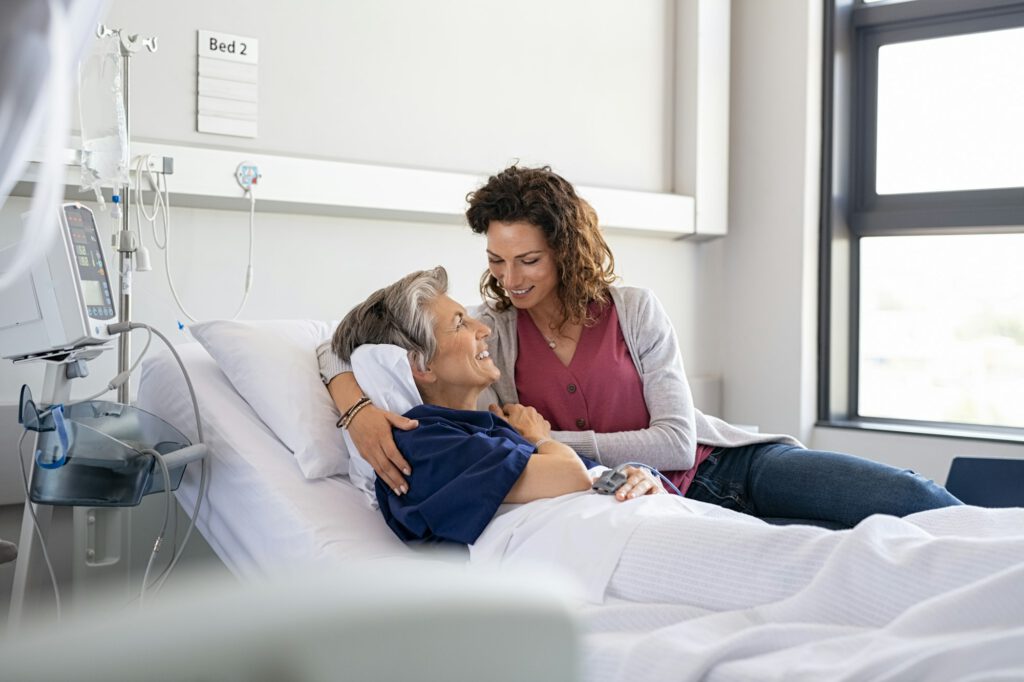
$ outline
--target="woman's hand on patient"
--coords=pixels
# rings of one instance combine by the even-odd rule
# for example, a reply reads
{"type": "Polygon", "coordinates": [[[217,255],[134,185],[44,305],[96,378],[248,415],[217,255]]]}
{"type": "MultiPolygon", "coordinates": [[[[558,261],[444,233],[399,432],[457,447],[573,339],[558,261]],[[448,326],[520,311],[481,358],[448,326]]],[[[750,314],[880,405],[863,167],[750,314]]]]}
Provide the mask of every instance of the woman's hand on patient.
{"type": "Polygon", "coordinates": [[[627,480],[615,493],[615,497],[621,501],[647,495],[658,494],[667,492],[658,478],[646,468],[629,466],[622,470],[627,476],[627,480]]]}
{"type": "Polygon", "coordinates": [[[378,476],[397,496],[408,492],[408,486],[404,477],[412,474],[409,465],[395,444],[392,432],[392,427],[404,430],[410,430],[418,426],[418,422],[397,414],[377,408],[371,404],[359,412],[349,425],[348,430],[353,442],[361,455],[373,468],[378,476]]]}
{"type": "Polygon", "coordinates": [[[492,404],[488,407],[492,413],[504,419],[521,435],[533,444],[545,438],[550,438],[550,423],[541,416],[535,408],[513,403],[509,403],[502,406],[492,404]]]}
{"type": "MultiPolygon", "coordinates": [[[[371,403],[358,411],[348,425],[349,435],[361,455],[372,467],[379,478],[398,496],[408,491],[408,486],[404,477],[411,474],[411,469],[395,444],[392,432],[392,426],[406,431],[418,427],[418,422],[378,408],[371,403]]],[[[344,372],[331,379],[326,387],[340,414],[345,414],[348,409],[365,397],[352,372],[344,372]]]]}

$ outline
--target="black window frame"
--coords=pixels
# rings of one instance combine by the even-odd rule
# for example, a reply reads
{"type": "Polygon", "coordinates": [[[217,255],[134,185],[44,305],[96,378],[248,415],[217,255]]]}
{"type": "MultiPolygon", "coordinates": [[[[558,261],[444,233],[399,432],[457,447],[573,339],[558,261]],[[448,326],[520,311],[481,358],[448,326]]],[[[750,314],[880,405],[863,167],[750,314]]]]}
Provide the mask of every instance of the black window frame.
{"type": "Polygon", "coordinates": [[[869,417],[858,414],[859,302],[859,240],[863,237],[948,234],[980,234],[1024,232],[1024,187],[879,195],[875,190],[876,170],[878,50],[882,45],[1024,26],[1024,0],[892,0],[868,3],[863,0],[824,0],[820,237],[819,249],[818,424],[1024,442],[1024,428],[869,417]],[[834,309],[838,300],[845,306],[845,314],[834,309]],[[837,340],[846,346],[837,352],[837,340]]]}

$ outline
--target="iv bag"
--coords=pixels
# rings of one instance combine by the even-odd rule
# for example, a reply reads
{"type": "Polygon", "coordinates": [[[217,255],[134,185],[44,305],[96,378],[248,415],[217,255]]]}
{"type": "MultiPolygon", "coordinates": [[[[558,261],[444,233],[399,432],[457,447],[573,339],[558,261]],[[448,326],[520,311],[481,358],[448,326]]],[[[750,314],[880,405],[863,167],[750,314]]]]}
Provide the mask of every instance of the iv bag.
{"type": "Polygon", "coordinates": [[[104,203],[101,188],[121,186],[128,183],[129,149],[126,115],[123,96],[122,61],[119,38],[116,34],[99,38],[90,54],[82,60],[79,69],[79,105],[82,146],[81,169],[81,189],[93,191],[102,209],[104,203]]]}

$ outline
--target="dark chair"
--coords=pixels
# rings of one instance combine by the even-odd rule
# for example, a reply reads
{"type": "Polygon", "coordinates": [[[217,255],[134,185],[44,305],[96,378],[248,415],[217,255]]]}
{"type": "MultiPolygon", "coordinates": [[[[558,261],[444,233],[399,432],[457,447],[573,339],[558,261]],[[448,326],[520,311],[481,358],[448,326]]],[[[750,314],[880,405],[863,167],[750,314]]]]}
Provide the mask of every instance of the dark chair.
{"type": "Polygon", "coordinates": [[[1024,507],[1024,459],[1005,459],[957,457],[953,459],[945,487],[948,491],[966,504],[985,507],[1024,507]]]}

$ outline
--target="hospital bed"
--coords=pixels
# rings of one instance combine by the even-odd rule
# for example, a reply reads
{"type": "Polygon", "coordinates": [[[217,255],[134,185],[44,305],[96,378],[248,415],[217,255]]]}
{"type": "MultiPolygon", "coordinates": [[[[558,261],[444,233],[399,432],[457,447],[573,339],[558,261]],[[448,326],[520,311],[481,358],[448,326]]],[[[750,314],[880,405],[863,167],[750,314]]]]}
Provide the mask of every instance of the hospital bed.
{"type": "MultiPolygon", "coordinates": [[[[919,527],[875,516],[859,526],[842,561],[820,566],[811,588],[792,599],[753,608],[718,610],[691,605],[638,603],[609,599],[600,604],[570,599],[582,636],[581,667],[584,680],[647,680],[1024,679],[1024,510],[967,508],[925,513],[919,527]],[[899,580],[873,585],[871,594],[844,593],[844,576],[853,571],[872,571],[872,560],[898,565],[937,527],[945,539],[927,545],[937,551],[934,561],[899,574],[899,580]],[[890,615],[881,615],[888,598],[940,577],[953,586],[931,591],[926,598],[890,615]],[[1021,559],[981,573],[972,557],[1003,550],[1021,559]]],[[[342,566],[354,562],[410,559],[433,561],[436,557],[419,555],[396,539],[361,492],[343,474],[306,478],[292,451],[268,421],[281,430],[281,414],[272,415],[263,397],[254,394],[254,381],[266,391],[288,391],[276,381],[300,371],[300,359],[289,365],[279,348],[255,362],[249,353],[267,352],[267,328],[252,327],[250,346],[234,336],[221,345],[184,344],[179,349],[196,387],[211,453],[209,487],[196,525],[226,566],[239,577],[266,575],[300,563],[342,566]]],[[[144,362],[138,404],[195,437],[193,412],[178,368],[166,354],[144,362]]],[[[315,338],[329,332],[330,325],[305,321],[295,325],[315,325],[291,351],[308,353],[305,369],[316,377],[315,338]]],[[[191,510],[198,490],[199,467],[190,466],[176,495],[186,510],[191,510]]],[[[738,544],[722,562],[759,562],[738,544]]]]}

